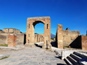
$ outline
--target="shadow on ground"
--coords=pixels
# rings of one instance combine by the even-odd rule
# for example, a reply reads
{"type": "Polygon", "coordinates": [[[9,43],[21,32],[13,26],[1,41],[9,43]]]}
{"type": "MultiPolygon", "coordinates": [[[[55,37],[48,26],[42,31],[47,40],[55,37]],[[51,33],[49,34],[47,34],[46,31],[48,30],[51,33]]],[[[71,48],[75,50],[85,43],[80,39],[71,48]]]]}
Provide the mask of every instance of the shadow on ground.
{"type": "Polygon", "coordinates": [[[54,42],[51,42],[51,44],[53,47],[57,47],[57,45],[56,41],[52,41],[54,42]]]}
{"type": "Polygon", "coordinates": [[[34,45],[40,48],[41,48],[43,47],[37,44],[34,45]]]}
{"type": "Polygon", "coordinates": [[[62,56],[55,56],[55,58],[62,59],[62,56]]]}

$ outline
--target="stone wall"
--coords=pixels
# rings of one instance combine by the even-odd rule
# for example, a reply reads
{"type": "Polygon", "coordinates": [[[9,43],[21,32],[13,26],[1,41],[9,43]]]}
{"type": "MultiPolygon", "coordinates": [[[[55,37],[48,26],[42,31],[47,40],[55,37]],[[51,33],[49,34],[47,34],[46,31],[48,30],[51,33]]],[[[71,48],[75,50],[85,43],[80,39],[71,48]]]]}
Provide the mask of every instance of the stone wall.
{"type": "Polygon", "coordinates": [[[8,47],[16,47],[16,39],[17,37],[13,34],[9,34],[7,40],[8,47]]]}
{"type": "MultiPolygon", "coordinates": [[[[16,40],[15,43],[16,45],[24,45],[25,41],[24,41],[24,34],[20,32],[20,30],[17,29],[14,29],[14,28],[7,28],[3,30],[0,30],[2,32],[0,33],[0,44],[8,44],[9,41],[8,38],[11,38],[11,37],[13,38],[11,35],[15,35],[16,36],[16,40]],[[12,34],[10,35],[10,34],[12,34]]],[[[11,39],[12,42],[12,39],[11,39]]],[[[13,45],[14,46],[14,45],[13,45]]]]}
{"type": "Polygon", "coordinates": [[[82,41],[81,37],[83,36],[78,36],[69,46],[71,47],[69,48],[74,48],[81,49],[82,48],[82,44],[81,39],[82,41]]]}
{"type": "Polygon", "coordinates": [[[70,45],[71,48],[76,48],[84,50],[87,50],[87,36],[81,36],[81,35],[77,37],[70,45]]]}
{"type": "Polygon", "coordinates": [[[0,44],[7,44],[7,34],[2,34],[4,33],[0,34],[0,44]]]}
{"type": "Polygon", "coordinates": [[[16,34],[17,39],[16,40],[17,45],[24,45],[24,34],[23,33],[21,34],[16,34]]]}
{"type": "Polygon", "coordinates": [[[87,36],[83,36],[81,37],[82,41],[81,39],[82,45],[82,50],[87,50],[87,36]]]}
{"type": "Polygon", "coordinates": [[[67,29],[65,30],[63,30],[63,28],[61,24],[59,24],[58,27],[56,37],[57,35],[56,39],[58,47],[59,48],[63,49],[63,48],[68,46],[79,36],[79,32],[77,31],[71,31],[67,29]]]}
{"type": "Polygon", "coordinates": [[[35,43],[42,42],[44,42],[44,39],[43,34],[35,34],[35,43]]]}
{"type": "Polygon", "coordinates": [[[12,33],[19,34],[20,32],[20,30],[13,28],[5,28],[3,31],[6,33],[12,33]]]}
{"type": "Polygon", "coordinates": [[[74,31],[66,30],[64,31],[63,32],[63,38],[64,46],[68,46],[79,36],[79,32],[78,31],[74,31]]]}

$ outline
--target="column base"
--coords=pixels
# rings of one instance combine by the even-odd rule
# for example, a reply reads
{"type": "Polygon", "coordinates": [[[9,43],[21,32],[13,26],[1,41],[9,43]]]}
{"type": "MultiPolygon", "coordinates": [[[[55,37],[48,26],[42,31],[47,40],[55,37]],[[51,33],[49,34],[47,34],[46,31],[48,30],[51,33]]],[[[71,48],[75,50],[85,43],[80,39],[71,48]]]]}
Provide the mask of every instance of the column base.
{"type": "Polygon", "coordinates": [[[52,48],[51,44],[44,44],[42,47],[42,48],[47,50],[51,50],[51,46],[52,48]]]}

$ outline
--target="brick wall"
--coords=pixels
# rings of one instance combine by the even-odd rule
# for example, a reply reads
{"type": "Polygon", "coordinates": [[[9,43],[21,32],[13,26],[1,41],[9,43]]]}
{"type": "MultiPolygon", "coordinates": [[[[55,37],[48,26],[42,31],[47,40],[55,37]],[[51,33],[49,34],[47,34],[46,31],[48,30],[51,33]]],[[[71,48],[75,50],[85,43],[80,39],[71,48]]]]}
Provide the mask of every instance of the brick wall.
{"type": "Polygon", "coordinates": [[[63,26],[60,24],[59,23],[57,30],[56,39],[58,47],[59,48],[63,49],[64,47],[68,46],[78,37],[80,33],[77,31],[71,31],[67,29],[68,30],[63,30],[63,26]]]}
{"type": "Polygon", "coordinates": [[[81,37],[82,41],[81,40],[82,43],[82,50],[87,50],[87,36],[83,36],[81,37]]]}
{"type": "Polygon", "coordinates": [[[7,44],[8,42],[8,47],[15,47],[16,45],[16,39],[17,37],[13,34],[9,34],[8,37],[7,44]]]}

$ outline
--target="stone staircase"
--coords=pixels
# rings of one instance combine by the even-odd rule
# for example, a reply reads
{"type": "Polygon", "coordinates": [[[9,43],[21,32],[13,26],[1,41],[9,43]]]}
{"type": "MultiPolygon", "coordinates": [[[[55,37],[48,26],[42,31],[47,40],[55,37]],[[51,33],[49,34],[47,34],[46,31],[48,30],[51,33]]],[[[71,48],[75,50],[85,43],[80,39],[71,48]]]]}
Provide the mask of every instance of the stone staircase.
{"type": "Polygon", "coordinates": [[[68,56],[65,58],[64,57],[64,61],[65,61],[67,65],[87,65],[87,54],[85,53],[78,52],[74,52],[68,56]]]}

